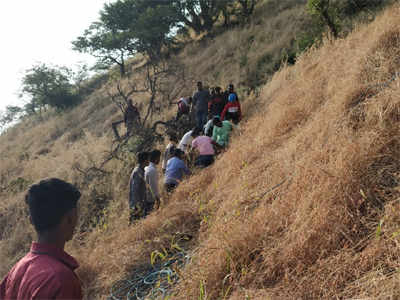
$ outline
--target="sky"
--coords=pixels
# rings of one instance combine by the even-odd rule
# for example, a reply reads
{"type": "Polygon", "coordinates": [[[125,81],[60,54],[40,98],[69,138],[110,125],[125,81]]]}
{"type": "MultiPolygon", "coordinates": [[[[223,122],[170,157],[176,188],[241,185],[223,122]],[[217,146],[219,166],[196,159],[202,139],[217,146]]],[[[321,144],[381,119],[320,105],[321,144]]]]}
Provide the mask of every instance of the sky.
{"type": "Polygon", "coordinates": [[[100,11],[107,0],[11,0],[0,3],[0,37],[1,41],[0,52],[0,111],[4,109],[6,105],[22,105],[18,95],[24,71],[39,63],[51,64],[73,68],[79,63],[83,62],[93,64],[95,59],[89,55],[81,54],[72,50],[71,42],[84,32],[92,22],[98,20],[100,11]]]}

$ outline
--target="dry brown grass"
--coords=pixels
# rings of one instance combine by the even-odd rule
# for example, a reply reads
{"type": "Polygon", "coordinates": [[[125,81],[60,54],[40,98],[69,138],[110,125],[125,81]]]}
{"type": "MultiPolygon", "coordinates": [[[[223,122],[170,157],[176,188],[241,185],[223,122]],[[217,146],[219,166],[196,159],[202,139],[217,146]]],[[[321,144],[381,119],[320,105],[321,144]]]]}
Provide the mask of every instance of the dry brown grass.
{"type": "MultiPolygon", "coordinates": [[[[37,123],[33,121],[22,123],[1,137],[0,184],[0,275],[5,274],[14,262],[25,253],[33,236],[22,201],[25,185],[42,177],[57,176],[76,183],[82,190],[80,231],[66,249],[81,261],[79,274],[83,281],[87,299],[106,299],[111,285],[149,261],[152,251],[169,247],[176,233],[189,233],[194,237],[186,246],[193,256],[192,262],[183,270],[183,278],[175,290],[174,299],[199,299],[201,288],[206,296],[200,299],[319,299],[372,297],[379,299],[398,298],[399,214],[400,147],[399,142],[400,78],[383,87],[377,87],[400,71],[400,6],[390,8],[371,25],[360,27],[347,38],[326,44],[319,50],[313,49],[301,57],[295,67],[283,67],[264,88],[259,98],[253,95],[243,103],[245,114],[250,117],[244,121],[240,134],[236,135],[229,150],[217,160],[215,165],[185,181],[163,207],[132,227],[127,226],[127,193],[128,175],[134,163],[128,156],[125,162],[113,161],[106,166],[107,174],[90,173],[83,176],[74,166],[78,162],[82,170],[102,161],[110,144],[109,123],[119,115],[108,102],[104,89],[96,91],[89,100],[69,113],[37,123]],[[95,228],[89,226],[92,216],[98,224],[95,228]],[[18,177],[25,179],[12,185],[18,177]]],[[[196,72],[211,82],[217,79],[222,84],[239,81],[239,63],[229,56],[233,42],[250,35],[236,29],[225,34],[202,53],[191,53],[188,47],[182,55],[183,64],[193,73],[188,61],[197,68],[196,72]],[[212,75],[214,68],[207,59],[226,67],[227,74],[212,75]]],[[[262,35],[258,27],[243,29],[262,35]]],[[[259,55],[249,49],[249,57],[259,55]]]]}

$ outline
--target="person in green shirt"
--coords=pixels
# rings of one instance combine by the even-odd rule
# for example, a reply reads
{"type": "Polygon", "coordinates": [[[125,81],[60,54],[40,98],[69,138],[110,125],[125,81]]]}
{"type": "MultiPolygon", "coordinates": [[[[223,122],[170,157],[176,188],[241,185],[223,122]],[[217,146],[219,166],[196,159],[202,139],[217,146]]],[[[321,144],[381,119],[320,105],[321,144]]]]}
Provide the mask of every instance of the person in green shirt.
{"type": "Polygon", "coordinates": [[[216,116],[213,119],[213,125],[214,125],[213,129],[212,140],[216,142],[217,144],[223,148],[227,147],[228,146],[230,133],[232,130],[232,125],[230,121],[224,120],[226,121],[221,121],[220,117],[216,116]]]}

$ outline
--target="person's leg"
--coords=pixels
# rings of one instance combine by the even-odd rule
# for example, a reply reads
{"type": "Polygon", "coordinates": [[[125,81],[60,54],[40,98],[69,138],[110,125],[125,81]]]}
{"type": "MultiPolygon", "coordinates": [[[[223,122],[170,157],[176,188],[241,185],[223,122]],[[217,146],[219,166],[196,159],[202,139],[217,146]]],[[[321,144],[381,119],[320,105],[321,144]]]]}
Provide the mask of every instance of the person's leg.
{"type": "Polygon", "coordinates": [[[174,184],[167,184],[166,182],[165,187],[167,192],[169,193],[173,192],[173,191],[176,187],[178,185],[174,184]]]}
{"type": "Polygon", "coordinates": [[[205,155],[203,161],[204,167],[206,167],[210,165],[214,162],[214,156],[212,155],[205,155]]]}
{"type": "Polygon", "coordinates": [[[202,111],[198,111],[197,113],[196,111],[196,124],[198,128],[203,128],[204,124],[203,123],[203,117],[204,113],[202,111]]]}
{"type": "Polygon", "coordinates": [[[208,114],[207,112],[203,112],[202,119],[202,127],[200,128],[204,128],[204,127],[208,120],[208,114]]]}
{"type": "Polygon", "coordinates": [[[179,110],[178,110],[175,120],[178,121],[182,115],[182,112],[179,110]]]}

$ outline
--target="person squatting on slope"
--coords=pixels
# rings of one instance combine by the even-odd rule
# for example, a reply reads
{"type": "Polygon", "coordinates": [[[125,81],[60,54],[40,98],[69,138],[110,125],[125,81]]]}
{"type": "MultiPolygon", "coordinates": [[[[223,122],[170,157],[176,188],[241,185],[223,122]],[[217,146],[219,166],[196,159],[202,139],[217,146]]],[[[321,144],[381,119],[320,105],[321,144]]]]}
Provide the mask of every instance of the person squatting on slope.
{"type": "Polygon", "coordinates": [[[37,242],[33,242],[29,253],[24,256],[9,272],[0,285],[0,299],[4,300],[27,299],[82,299],[81,283],[74,271],[79,266],[76,260],[64,251],[65,243],[72,239],[78,219],[77,203],[81,194],[73,185],[57,178],[43,180],[31,186],[24,199],[29,208],[30,219],[38,236],[37,242]]]}
{"type": "Polygon", "coordinates": [[[241,120],[242,115],[241,114],[241,109],[240,104],[235,93],[231,93],[228,98],[228,102],[225,106],[223,111],[221,115],[221,119],[222,121],[227,120],[232,120],[233,124],[238,124],[241,120]]]}
{"type": "Polygon", "coordinates": [[[199,128],[203,128],[203,127],[207,121],[208,105],[209,100],[210,102],[210,95],[208,90],[203,89],[202,81],[201,83],[200,80],[197,84],[198,91],[193,95],[193,104],[195,105],[196,119],[197,127],[199,128]]]}
{"type": "Polygon", "coordinates": [[[201,135],[201,129],[197,128],[192,132],[192,137],[194,138],[192,142],[192,149],[197,151],[199,154],[195,161],[194,165],[197,166],[205,168],[206,167],[210,165],[214,162],[214,158],[215,152],[213,145],[216,144],[210,137],[203,135],[201,135]]]}
{"type": "Polygon", "coordinates": [[[149,156],[148,152],[140,152],[137,156],[137,161],[138,165],[134,169],[131,174],[129,184],[129,200],[130,214],[129,223],[132,224],[134,220],[136,220],[146,216],[150,212],[152,205],[147,202],[147,189],[145,179],[145,172],[144,168],[148,165],[149,161],[149,156]]]}
{"type": "Polygon", "coordinates": [[[169,159],[173,157],[175,149],[177,148],[178,141],[177,137],[174,133],[170,133],[169,136],[169,142],[165,150],[162,163],[162,170],[164,174],[165,174],[167,163],[169,159]]]}
{"type": "Polygon", "coordinates": [[[184,153],[181,149],[177,148],[174,153],[174,154],[172,158],[168,160],[165,176],[164,183],[167,192],[171,192],[177,187],[179,183],[182,179],[184,174],[189,175],[191,174],[190,170],[188,169],[183,160],[184,154],[184,153]]]}
{"type": "Polygon", "coordinates": [[[222,121],[221,120],[217,115],[213,120],[213,129],[212,140],[216,142],[217,146],[218,147],[222,148],[226,148],[228,146],[230,134],[232,130],[232,126],[231,122],[226,120],[222,121]]]}
{"type": "Polygon", "coordinates": [[[161,152],[158,150],[154,150],[149,153],[149,165],[145,169],[145,180],[148,186],[147,191],[147,198],[146,200],[149,204],[149,210],[151,211],[153,208],[158,209],[160,205],[160,194],[158,184],[158,175],[157,166],[160,162],[161,152]]]}
{"type": "Polygon", "coordinates": [[[197,127],[196,127],[191,130],[185,133],[181,140],[180,141],[178,145],[179,150],[180,149],[187,154],[189,152],[191,143],[193,139],[192,134],[192,132],[196,130],[197,127]]]}
{"type": "Polygon", "coordinates": [[[182,115],[189,115],[192,101],[192,97],[186,97],[188,98],[183,97],[181,98],[180,98],[176,104],[178,105],[177,115],[176,116],[175,121],[178,121],[182,115]]]}

